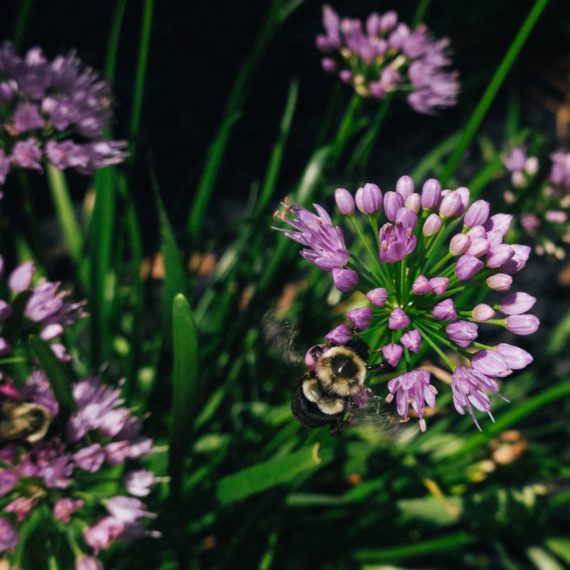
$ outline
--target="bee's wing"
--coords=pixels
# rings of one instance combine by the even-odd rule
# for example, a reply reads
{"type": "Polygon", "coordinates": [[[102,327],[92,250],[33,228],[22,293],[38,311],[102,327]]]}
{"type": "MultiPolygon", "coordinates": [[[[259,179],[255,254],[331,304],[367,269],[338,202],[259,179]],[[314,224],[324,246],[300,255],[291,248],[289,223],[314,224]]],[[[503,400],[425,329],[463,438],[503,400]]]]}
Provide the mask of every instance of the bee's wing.
{"type": "Polygon", "coordinates": [[[397,418],[392,414],[383,397],[374,394],[370,397],[366,406],[362,408],[355,408],[350,411],[350,424],[360,428],[379,430],[390,438],[395,436],[401,424],[397,418]]]}
{"type": "Polygon", "coordinates": [[[297,341],[298,337],[298,332],[294,326],[288,322],[278,320],[273,312],[269,311],[264,315],[262,323],[265,341],[274,350],[279,353],[285,362],[296,365],[301,365],[304,360],[304,354],[300,348],[297,341]]]}

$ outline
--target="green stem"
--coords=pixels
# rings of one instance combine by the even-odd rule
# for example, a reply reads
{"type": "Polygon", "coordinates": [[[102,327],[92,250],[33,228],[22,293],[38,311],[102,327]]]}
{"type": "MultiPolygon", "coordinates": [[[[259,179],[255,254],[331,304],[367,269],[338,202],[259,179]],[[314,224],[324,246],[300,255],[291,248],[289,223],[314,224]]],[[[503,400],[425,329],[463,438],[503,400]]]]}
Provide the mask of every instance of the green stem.
{"type": "Polygon", "coordinates": [[[457,367],[433,341],[430,337],[431,332],[427,331],[425,327],[419,324],[415,324],[420,330],[422,334],[422,337],[432,348],[448,366],[453,373],[457,367]]]}
{"type": "Polygon", "coordinates": [[[335,138],[332,144],[332,157],[337,160],[343,152],[344,148],[353,128],[354,119],[358,110],[362,104],[362,97],[354,93],[349,103],[338,130],[335,138]]]}
{"type": "Polygon", "coordinates": [[[120,38],[127,0],[118,0],[116,4],[107,46],[107,52],[105,64],[105,78],[112,84],[114,83],[116,67],[118,47],[120,38]]]}
{"type": "Polygon", "coordinates": [[[536,0],[524,22],[491,80],[479,103],[470,118],[460,140],[447,163],[441,178],[441,183],[445,186],[455,171],[465,152],[479,127],[522,48],[549,0],[536,0]]]}

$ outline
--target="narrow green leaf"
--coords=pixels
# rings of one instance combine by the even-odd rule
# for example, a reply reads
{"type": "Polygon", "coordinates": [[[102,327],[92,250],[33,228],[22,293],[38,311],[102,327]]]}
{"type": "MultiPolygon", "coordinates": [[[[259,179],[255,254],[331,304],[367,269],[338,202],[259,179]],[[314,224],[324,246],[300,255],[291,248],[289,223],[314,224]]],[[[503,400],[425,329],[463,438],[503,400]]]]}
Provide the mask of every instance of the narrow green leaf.
{"type": "Polygon", "coordinates": [[[565,567],[560,564],[555,558],[540,547],[535,546],[527,549],[526,552],[528,557],[534,565],[538,570],[564,570],[565,567]]]}
{"type": "Polygon", "coordinates": [[[22,41],[32,10],[34,4],[34,0],[20,0],[15,22],[12,37],[13,44],[18,48],[21,46],[22,41]]]}
{"type": "Polygon", "coordinates": [[[284,150],[288,137],[297,103],[298,95],[298,80],[293,80],[290,85],[287,99],[280,125],[279,137],[273,148],[270,160],[261,190],[260,196],[257,207],[259,213],[268,205],[272,198],[280,170],[284,150]]]}
{"type": "Polygon", "coordinates": [[[165,273],[163,293],[163,324],[167,340],[171,337],[171,326],[172,308],[175,296],[179,294],[187,295],[187,291],[186,274],[180,249],[178,246],[174,233],[158,191],[155,192],[157,205],[159,213],[161,244],[161,248],[164,264],[165,273]]]}
{"type": "Polygon", "coordinates": [[[420,556],[449,551],[461,548],[476,541],[476,537],[464,531],[460,531],[455,533],[416,543],[377,549],[362,549],[356,551],[354,557],[360,561],[384,561],[388,562],[420,556]]]}
{"type": "Polygon", "coordinates": [[[188,450],[191,440],[190,436],[194,419],[199,402],[200,385],[198,372],[199,368],[198,337],[196,326],[192,314],[190,306],[184,295],[179,294],[174,298],[173,307],[173,373],[172,396],[172,429],[170,442],[169,470],[171,478],[170,488],[172,497],[177,497],[179,493],[185,456],[188,450]]]}
{"type": "Polygon", "coordinates": [[[66,365],[57,358],[48,344],[36,336],[31,336],[29,340],[30,347],[34,355],[40,363],[47,376],[57,401],[60,407],[60,413],[64,418],[69,416],[75,409],[75,404],[72,394],[72,376],[66,365]]]}
{"type": "Polygon", "coordinates": [[[496,71],[480,101],[467,124],[460,140],[446,165],[440,181],[445,186],[455,171],[465,152],[496,96],[536,23],[546,6],[549,0],[535,0],[534,4],[496,71]]]}
{"type": "Polygon", "coordinates": [[[90,264],[90,282],[91,292],[89,301],[92,351],[91,349],[92,366],[96,368],[107,358],[110,349],[111,337],[109,326],[110,308],[114,294],[113,280],[109,274],[114,235],[114,215],[116,198],[115,179],[115,170],[109,167],[97,171],[95,178],[95,203],[89,229],[89,253],[87,257],[90,264]]]}
{"type": "Polygon", "coordinates": [[[117,0],[115,7],[114,13],[108,40],[105,64],[105,78],[112,84],[114,83],[118,49],[119,43],[127,0],[117,0]]]}
{"type": "Polygon", "coordinates": [[[48,180],[59,223],[72,260],[77,264],[81,258],[82,242],[82,231],[76,218],[66,179],[64,173],[49,163],[47,167],[48,180]]]}
{"type": "Polygon", "coordinates": [[[196,244],[201,231],[204,216],[216,183],[219,170],[232,129],[237,119],[241,114],[241,108],[245,100],[250,77],[255,67],[263,55],[277,27],[291,12],[287,12],[282,15],[281,10],[285,6],[282,0],[272,0],[264,23],[241,67],[227,99],[221,125],[208,152],[206,162],[196,190],[194,199],[188,219],[187,228],[191,244],[196,244]]]}
{"type": "Polygon", "coordinates": [[[312,446],[285,456],[262,462],[220,479],[217,489],[217,497],[222,504],[228,504],[240,500],[290,481],[301,474],[316,471],[332,459],[332,451],[324,448],[317,456],[318,446],[312,446]]]}
{"type": "Polygon", "coordinates": [[[565,562],[570,565],[570,539],[561,535],[560,537],[554,537],[546,539],[545,543],[549,549],[565,562]]]}
{"type": "Polygon", "coordinates": [[[552,331],[547,346],[547,352],[549,355],[553,355],[557,354],[569,346],[568,345],[570,334],[570,310],[560,319],[552,331]]]}
{"type": "Polygon", "coordinates": [[[147,68],[154,9],[154,0],[144,0],[144,6],[138,55],[137,68],[135,78],[135,83],[129,129],[129,139],[131,142],[131,153],[130,158],[131,164],[135,162],[136,144],[140,124],[147,68]]]}

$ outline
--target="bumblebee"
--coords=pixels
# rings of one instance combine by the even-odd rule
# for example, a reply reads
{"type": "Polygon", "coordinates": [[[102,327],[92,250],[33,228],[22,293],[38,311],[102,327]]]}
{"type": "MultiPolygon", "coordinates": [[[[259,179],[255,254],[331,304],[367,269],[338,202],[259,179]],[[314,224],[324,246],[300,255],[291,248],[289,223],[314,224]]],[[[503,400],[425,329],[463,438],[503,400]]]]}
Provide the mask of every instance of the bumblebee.
{"type": "Polygon", "coordinates": [[[368,365],[369,349],[365,343],[359,340],[353,340],[346,344],[328,347],[318,346],[312,348],[309,353],[312,358],[311,365],[300,380],[292,401],[292,413],[305,428],[316,428],[329,425],[332,431],[337,431],[348,423],[345,417],[348,410],[365,407],[372,393],[365,385],[366,371],[378,369],[381,365],[368,365]]]}
{"type": "Polygon", "coordinates": [[[0,402],[0,442],[7,441],[24,441],[28,443],[35,443],[44,438],[48,431],[52,420],[50,412],[43,406],[33,403],[17,403],[7,400],[0,402]]]}

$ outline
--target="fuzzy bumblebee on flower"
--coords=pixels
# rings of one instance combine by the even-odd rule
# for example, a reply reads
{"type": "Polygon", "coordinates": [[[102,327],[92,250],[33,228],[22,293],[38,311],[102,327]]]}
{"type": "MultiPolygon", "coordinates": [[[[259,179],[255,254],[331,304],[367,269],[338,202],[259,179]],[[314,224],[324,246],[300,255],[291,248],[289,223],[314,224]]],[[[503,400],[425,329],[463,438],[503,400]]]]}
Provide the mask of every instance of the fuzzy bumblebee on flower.
{"type": "Polygon", "coordinates": [[[500,213],[491,216],[489,203],[483,200],[471,202],[468,188],[443,189],[437,179],[426,180],[420,192],[414,192],[414,183],[408,175],[397,180],[395,191],[384,192],[375,184],[366,184],[353,195],[346,189],[336,189],[336,204],[354,238],[348,248],[343,227],[335,225],[325,209],[316,204],[314,213],[297,204],[287,204],[281,218],[290,228],[280,228],[286,236],[302,245],[301,255],[331,275],[335,287],[342,292],[357,290],[364,294],[365,302],[347,313],[347,320],[325,335],[325,342],[309,351],[306,361],[313,384],[307,385],[303,397],[315,405],[310,410],[318,414],[326,408],[340,415],[366,405],[370,394],[364,383],[365,370],[359,372],[358,381],[341,402],[331,402],[331,394],[336,395],[334,385],[351,366],[338,357],[343,346],[360,351],[361,359],[366,364],[369,351],[397,370],[388,384],[387,402],[395,400],[397,412],[404,421],[408,419],[410,405],[419,420],[421,429],[426,430],[426,407],[435,408],[438,389],[432,384],[429,372],[416,366],[418,352],[427,350],[444,362],[452,373],[451,387],[455,409],[463,416],[467,410],[479,428],[476,410],[491,415],[491,395],[500,397],[498,381],[529,365],[533,359],[527,351],[511,343],[485,344],[485,329],[499,327],[515,335],[530,335],[538,329],[540,319],[529,313],[537,300],[527,293],[515,290],[514,278],[526,265],[530,252],[529,246],[507,243],[505,238],[513,217],[500,213]],[[323,358],[330,364],[326,379],[321,371],[323,358]]]}

